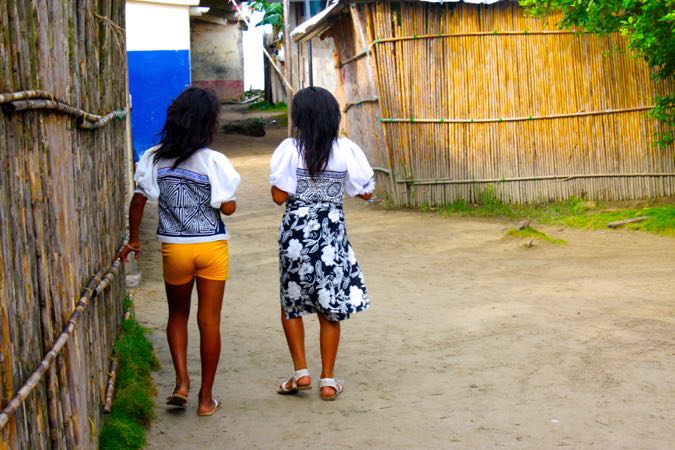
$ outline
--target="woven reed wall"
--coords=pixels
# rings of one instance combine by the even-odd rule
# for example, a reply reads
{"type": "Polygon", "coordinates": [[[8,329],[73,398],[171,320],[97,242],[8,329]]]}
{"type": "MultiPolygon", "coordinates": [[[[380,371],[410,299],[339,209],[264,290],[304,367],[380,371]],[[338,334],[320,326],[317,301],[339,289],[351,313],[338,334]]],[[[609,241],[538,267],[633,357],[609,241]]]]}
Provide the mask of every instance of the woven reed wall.
{"type": "MultiPolygon", "coordinates": [[[[338,77],[336,97],[341,104],[343,119],[341,123],[341,133],[357,141],[374,166],[389,169],[388,164],[389,159],[384,142],[384,130],[378,121],[381,116],[375,67],[369,55],[343,64],[339,62],[365,50],[371,41],[368,29],[367,17],[363,9],[355,6],[350,7],[350,14],[328,31],[336,46],[336,67],[338,77]]],[[[380,171],[376,171],[376,181],[380,189],[386,189],[389,193],[402,189],[380,171]]]]}
{"type": "MultiPolygon", "coordinates": [[[[127,153],[124,121],[115,120],[96,130],[79,129],[73,117],[52,111],[34,110],[0,115],[0,399],[3,409],[32,373],[61,332],[90,277],[102,267],[109,267],[124,232],[125,176],[127,153]]],[[[98,115],[126,106],[126,55],[123,32],[125,2],[121,0],[65,0],[57,2],[13,0],[0,2],[0,94],[32,89],[48,90],[70,104],[98,115]]],[[[47,374],[0,433],[0,448],[96,448],[102,416],[101,408],[112,345],[120,319],[125,286],[123,274],[90,303],[74,335],[47,374]]]]}
{"type": "MultiPolygon", "coordinates": [[[[378,117],[402,121],[380,124],[384,137],[382,148],[372,151],[374,164],[390,167],[399,187],[389,192],[397,204],[419,205],[424,202],[435,206],[460,199],[475,202],[490,184],[502,200],[510,202],[556,201],[575,196],[614,200],[675,195],[675,148],[659,149],[652,145],[656,122],[648,117],[647,107],[653,105],[655,95],[673,91],[674,83],[654,82],[646,63],[630,55],[620,35],[601,36],[557,32],[555,17],[542,20],[526,16],[515,2],[501,2],[490,6],[459,3],[431,4],[424,2],[376,2],[352,6],[352,14],[340,19],[338,27],[348,27],[351,20],[358,20],[366,30],[368,43],[387,38],[418,37],[372,44],[370,55],[342,66],[344,84],[364,83],[348,70],[359,71],[358,65],[373,64],[380,96],[379,106],[360,110],[370,118],[360,117],[357,112],[347,114],[345,121],[354,138],[368,142],[375,134],[370,127],[378,117]],[[608,113],[536,120],[538,116],[564,115],[642,107],[640,111],[608,113]],[[465,36],[423,38],[423,36],[453,33],[465,36]],[[559,178],[509,181],[513,178],[552,177],[559,178]],[[442,123],[419,123],[428,118],[442,123]],[[590,176],[626,174],[620,177],[590,176]],[[672,174],[668,176],[651,176],[647,174],[672,174]],[[455,118],[464,123],[448,123],[455,118]]],[[[338,46],[339,60],[347,61],[364,47],[353,24],[350,43],[338,46]]],[[[344,91],[357,89],[360,97],[364,87],[347,86],[344,91]]]]}

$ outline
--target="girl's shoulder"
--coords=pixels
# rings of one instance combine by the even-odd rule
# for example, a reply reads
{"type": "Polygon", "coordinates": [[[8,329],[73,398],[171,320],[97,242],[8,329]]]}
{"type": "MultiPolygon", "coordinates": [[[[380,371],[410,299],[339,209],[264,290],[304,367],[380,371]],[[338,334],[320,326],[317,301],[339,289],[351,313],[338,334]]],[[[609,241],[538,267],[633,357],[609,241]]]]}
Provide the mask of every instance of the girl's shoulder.
{"type": "Polygon", "coordinates": [[[339,154],[343,155],[345,158],[349,158],[358,157],[364,152],[359,145],[350,139],[346,137],[341,137],[336,140],[336,145],[334,145],[334,150],[338,150],[339,154]]]}
{"type": "Polygon", "coordinates": [[[202,158],[206,159],[210,161],[221,162],[229,162],[229,158],[221,152],[205,147],[196,152],[195,155],[199,155],[202,158]]]}
{"type": "Polygon", "coordinates": [[[150,161],[154,160],[155,152],[162,146],[159,144],[146,149],[139,158],[139,161],[149,160],[150,161]]]}
{"type": "Polygon", "coordinates": [[[339,137],[336,141],[337,145],[336,146],[341,150],[350,152],[355,150],[353,149],[360,149],[359,145],[347,137],[342,136],[344,137],[339,137]]]}
{"type": "Polygon", "coordinates": [[[289,138],[284,139],[277,147],[275,151],[290,151],[297,150],[296,140],[292,137],[287,137],[289,138]]]}

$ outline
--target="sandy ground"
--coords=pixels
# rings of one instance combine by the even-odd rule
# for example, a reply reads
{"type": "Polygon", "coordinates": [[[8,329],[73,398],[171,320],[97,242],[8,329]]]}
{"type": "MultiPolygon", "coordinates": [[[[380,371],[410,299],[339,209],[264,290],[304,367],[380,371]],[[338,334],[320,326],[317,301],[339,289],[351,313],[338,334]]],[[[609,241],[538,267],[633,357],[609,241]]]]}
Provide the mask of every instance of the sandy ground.
{"type": "MultiPolygon", "coordinates": [[[[283,210],[270,202],[267,181],[268,160],[284,131],[277,129],[264,138],[220,136],[213,147],[225,151],[243,177],[236,215],[226,221],[231,233],[231,277],[226,289],[222,325],[223,349],[215,390],[225,407],[211,418],[196,417],[196,394],[200,380],[197,321],[192,317],[189,359],[193,390],[187,411],[168,410],[161,401],[173,390],[174,374],[163,330],[167,313],[162,281],[159,247],[153,236],[156,223],[156,207],[150,204],[143,225],[142,286],[134,292],[138,319],[153,330],[151,337],[163,366],[154,376],[159,392],[156,405],[157,419],[149,433],[150,448],[164,449],[281,448],[551,448],[555,447],[655,449],[675,448],[675,239],[623,231],[588,232],[542,227],[545,232],[570,242],[564,246],[538,244],[525,250],[521,242],[502,239],[508,221],[437,217],[413,211],[390,211],[350,199],[345,207],[350,238],[365,274],[374,307],[343,323],[343,336],[336,373],[346,381],[344,393],[334,402],[321,402],[316,388],[295,398],[276,395],[275,387],[292,369],[279,321],[277,250],[277,228],[283,210]]],[[[309,367],[318,383],[320,364],[316,319],[306,320],[309,367]]]]}

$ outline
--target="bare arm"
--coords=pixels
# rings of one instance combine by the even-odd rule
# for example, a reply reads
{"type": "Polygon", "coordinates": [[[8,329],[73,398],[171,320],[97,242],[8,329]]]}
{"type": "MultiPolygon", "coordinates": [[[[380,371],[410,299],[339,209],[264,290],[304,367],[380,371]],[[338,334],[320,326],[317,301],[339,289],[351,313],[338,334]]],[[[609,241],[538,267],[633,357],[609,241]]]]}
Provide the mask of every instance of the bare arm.
{"type": "Polygon", "coordinates": [[[369,193],[365,194],[361,194],[357,196],[365,201],[366,201],[370,200],[372,197],[372,193],[369,193]]]}
{"type": "Polygon", "coordinates": [[[117,257],[126,262],[128,254],[133,251],[136,255],[137,259],[141,248],[139,233],[145,205],[147,201],[147,198],[141,194],[135,193],[131,200],[129,208],[129,241],[118,254],[117,257]]]}
{"type": "Polygon", "coordinates": [[[274,202],[278,205],[281,205],[287,201],[289,197],[288,193],[274,186],[272,186],[271,191],[272,198],[274,202]]]}
{"type": "Polygon", "coordinates": [[[237,205],[235,200],[225,202],[220,205],[220,210],[224,215],[229,216],[233,214],[236,210],[237,205]]]}

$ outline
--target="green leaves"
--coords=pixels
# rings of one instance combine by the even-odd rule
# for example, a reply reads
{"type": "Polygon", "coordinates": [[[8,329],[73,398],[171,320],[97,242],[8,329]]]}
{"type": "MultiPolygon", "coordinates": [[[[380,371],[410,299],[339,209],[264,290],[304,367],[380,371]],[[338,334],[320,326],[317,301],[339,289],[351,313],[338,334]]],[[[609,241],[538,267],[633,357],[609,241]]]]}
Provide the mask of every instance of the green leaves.
{"type": "Polygon", "coordinates": [[[263,18],[256,26],[272,25],[276,31],[283,27],[283,7],[282,3],[269,3],[264,0],[254,0],[248,4],[254,11],[263,12],[264,14],[263,18]]]}
{"type": "Polygon", "coordinates": [[[656,143],[661,146],[667,146],[675,143],[675,94],[671,94],[663,97],[657,97],[655,108],[650,113],[650,115],[659,121],[660,129],[657,142],[656,143]]]}

